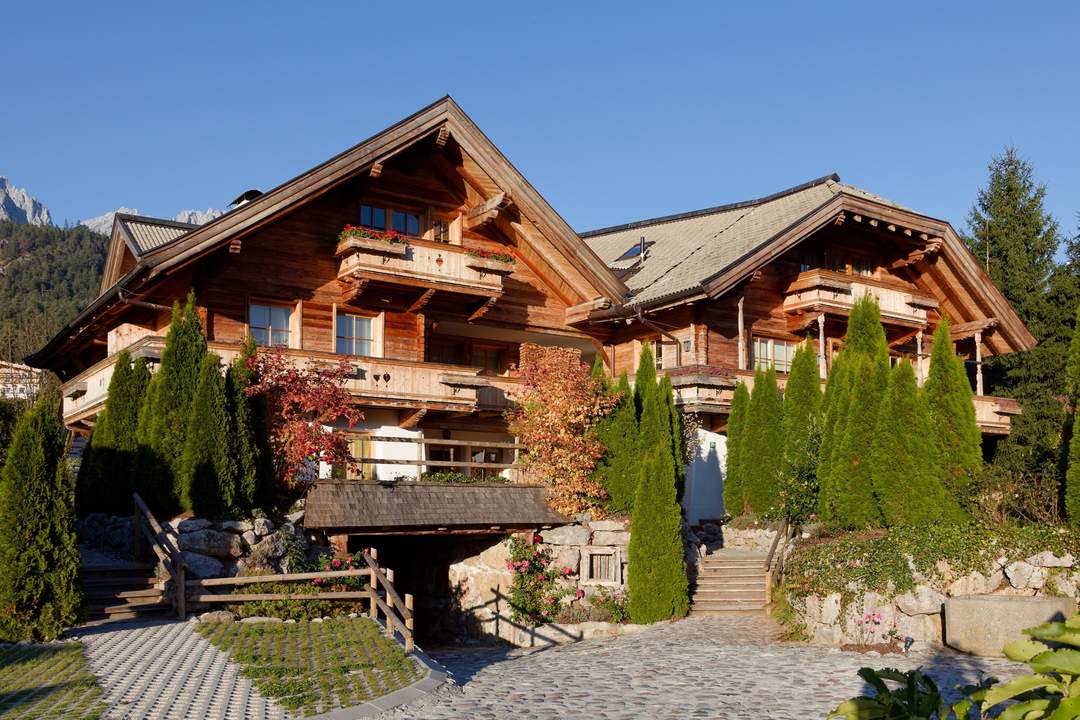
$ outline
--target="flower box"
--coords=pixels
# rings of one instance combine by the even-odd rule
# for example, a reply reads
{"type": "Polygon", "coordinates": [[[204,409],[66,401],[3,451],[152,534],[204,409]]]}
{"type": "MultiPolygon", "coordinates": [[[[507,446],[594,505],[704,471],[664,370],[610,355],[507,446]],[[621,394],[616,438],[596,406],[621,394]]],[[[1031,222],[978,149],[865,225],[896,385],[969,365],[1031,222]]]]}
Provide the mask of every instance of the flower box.
{"type": "Polygon", "coordinates": [[[377,253],[399,257],[404,257],[408,250],[408,245],[401,241],[394,241],[387,239],[358,236],[353,235],[339,240],[336,251],[338,257],[355,252],[377,253]]]}
{"type": "Polygon", "coordinates": [[[466,265],[471,268],[486,273],[505,274],[509,274],[513,272],[515,268],[515,263],[512,259],[508,261],[500,258],[480,256],[471,254],[467,256],[466,265]]]}

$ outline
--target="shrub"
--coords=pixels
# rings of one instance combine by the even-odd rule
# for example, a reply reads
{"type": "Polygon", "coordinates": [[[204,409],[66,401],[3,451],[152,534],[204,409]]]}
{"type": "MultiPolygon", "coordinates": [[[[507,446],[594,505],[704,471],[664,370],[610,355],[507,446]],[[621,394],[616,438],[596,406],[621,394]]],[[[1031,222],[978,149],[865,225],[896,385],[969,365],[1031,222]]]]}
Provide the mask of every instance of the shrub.
{"type": "Polygon", "coordinates": [[[629,615],[626,595],[620,592],[611,592],[605,587],[601,586],[595,595],[589,599],[591,605],[605,613],[607,617],[606,622],[621,624],[629,621],[629,615]]]}
{"type": "Polygon", "coordinates": [[[839,463],[840,447],[843,436],[843,422],[850,406],[852,378],[850,358],[853,354],[842,350],[834,359],[828,376],[826,389],[822,401],[822,426],[818,457],[817,477],[818,481],[818,513],[823,521],[834,524],[836,517],[837,489],[834,481],[839,463]]]}
{"type": "Polygon", "coordinates": [[[0,640],[53,640],[77,619],[81,598],[78,581],[79,559],[74,528],[74,485],[63,456],[62,432],[59,421],[60,401],[57,393],[43,392],[33,406],[18,421],[0,478],[0,640]]]}
{"type": "MultiPolygon", "coordinates": [[[[647,624],[685,615],[688,608],[688,587],[681,530],[682,526],[681,509],[677,501],[672,459],[668,445],[654,450],[642,465],[641,476],[634,504],[631,538],[628,550],[628,610],[634,623],[647,624]]],[[[645,412],[649,412],[654,400],[646,404],[645,412]]]]}
{"type": "Polygon", "coordinates": [[[747,434],[749,408],[751,397],[744,383],[739,382],[735,389],[728,420],[726,470],[724,481],[724,508],[728,515],[737,516],[746,512],[746,482],[744,476],[744,459],[747,434]]]}
{"type": "Polygon", "coordinates": [[[764,372],[757,370],[748,413],[744,472],[746,501],[750,511],[763,517],[775,514],[779,511],[778,482],[779,467],[784,445],[782,430],[784,406],[777,385],[775,369],[771,368],[764,372]]]}
{"type": "MultiPolygon", "coordinates": [[[[512,620],[534,627],[552,621],[561,609],[561,600],[569,594],[570,590],[559,582],[559,578],[568,574],[565,569],[551,568],[551,550],[531,545],[516,536],[506,540],[509,553],[507,567],[513,574],[509,600],[512,620]]],[[[540,536],[534,536],[534,543],[542,542],[540,536]]]]}
{"type": "Polygon", "coordinates": [[[231,432],[234,444],[237,470],[236,489],[236,504],[243,510],[270,503],[269,480],[272,470],[269,464],[270,458],[265,426],[257,398],[249,398],[247,392],[253,382],[253,373],[247,365],[256,352],[254,338],[249,335],[245,341],[242,351],[230,365],[225,375],[225,388],[231,432]]]}
{"type": "Polygon", "coordinates": [[[237,466],[224,383],[220,370],[221,358],[211,353],[203,358],[198,385],[190,407],[185,445],[182,454],[179,486],[181,507],[192,510],[199,517],[218,518],[238,510],[237,466]]]}
{"type": "Polygon", "coordinates": [[[666,432],[669,438],[674,464],[674,471],[677,487],[677,497],[681,500],[685,482],[685,473],[683,459],[684,447],[679,412],[675,404],[675,397],[670,378],[666,374],[661,380],[658,386],[658,395],[661,402],[661,415],[662,423],[666,422],[666,432]]]}
{"type": "Polygon", "coordinates": [[[934,334],[930,368],[924,387],[929,413],[931,439],[949,496],[957,502],[966,505],[972,503],[973,481],[982,464],[981,434],[976,421],[973,394],[962,359],[954,353],[947,319],[943,319],[934,334]]]}
{"type": "Polygon", "coordinates": [[[854,354],[850,362],[851,380],[851,393],[846,414],[841,421],[843,432],[830,480],[834,495],[834,516],[831,520],[841,527],[851,529],[881,525],[881,516],[872,490],[869,453],[873,443],[880,400],[885,393],[889,369],[867,355],[854,354]]]}
{"type": "Polygon", "coordinates": [[[782,427],[783,450],[779,492],[781,509],[784,515],[798,521],[805,519],[815,511],[817,503],[817,482],[818,446],[820,435],[820,418],[821,390],[817,362],[812,346],[807,342],[798,348],[794,356],[784,395],[784,409],[782,427]]]}
{"type": "Polygon", "coordinates": [[[605,454],[597,464],[597,477],[608,492],[608,509],[614,512],[628,512],[632,509],[639,473],[640,448],[634,397],[625,371],[620,377],[615,390],[619,398],[612,413],[597,424],[598,439],[606,448],[605,454]]]}

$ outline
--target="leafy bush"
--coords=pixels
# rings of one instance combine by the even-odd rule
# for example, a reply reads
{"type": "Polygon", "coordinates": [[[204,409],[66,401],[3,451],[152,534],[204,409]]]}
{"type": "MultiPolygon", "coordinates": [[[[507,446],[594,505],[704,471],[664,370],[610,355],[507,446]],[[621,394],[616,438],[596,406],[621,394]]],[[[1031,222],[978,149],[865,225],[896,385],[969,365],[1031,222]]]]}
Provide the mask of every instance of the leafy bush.
{"type": "Polygon", "coordinates": [[[483,482],[490,482],[494,478],[486,478],[478,476],[473,476],[457,471],[445,470],[447,471],[427,472],[422,473],[420,480],[424,482],[440,483],[445,484],[473,484],[483,482]]]}
{"type": "MultiPolygon", "coordinates": [[[[510,591],[511,620],[534,627],[552,621],[560,610],[562,599],[571,592],[559,582],[559,577],[569,575],[570,568],[559,569],[550,567],[552,558],[550,549],[531,545],[516,537],[511,537],[506,541],[510,556],[506,568],[513,573],[513,581],[510,591]]],[[[541,536],[533,536],[534,544],[542,541],[541,536]]]]}
{"type": "MultiPolygon", "coordinates": [[[[849,720],[864,720],[872,718],[902,718],[908,720],[962,720],[968,717],[972,702],[969,698],[948,706],[934,681],[919,669],[904,672],[890,668],[875,670],[864,667],[857,674],[874,690],[875,694],[856,697],[841,703],[827,718],[845,718],[849,720]],[[898,683],[899,687],[891,690],[886,682],[898,683]]],[[[995,681],[991,678],[983,681],[982,685],[964,688],[964,695],[980,692],[995,681]]]]}
{"type": "Polygon", "coordinates": [[[605,587],[600,587],[597,592],[589,601],[592,606],[606,613],[608,622],[620,624],[630,621],[626,594],[619,592],[612,593],[605,587]]]}

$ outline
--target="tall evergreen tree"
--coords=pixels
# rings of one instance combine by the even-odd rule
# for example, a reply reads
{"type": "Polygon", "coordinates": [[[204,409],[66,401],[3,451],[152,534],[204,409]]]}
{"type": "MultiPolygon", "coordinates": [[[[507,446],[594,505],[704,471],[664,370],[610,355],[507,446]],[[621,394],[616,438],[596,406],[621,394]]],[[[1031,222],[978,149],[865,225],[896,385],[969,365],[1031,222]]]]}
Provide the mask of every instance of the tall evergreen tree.
{"type": "Polygon", "coordinates": [[[656,379],[655,367],[647,343],[642,350],[637,374],[635,378],[635,404],[638,409],[639,441],[642,457],[647,457],[655,447],[665,442],[668,434],[667,423],[656,379]]]}
{"type": "Polygon", "coordinates": [[[666,433],[669,437],[671,450],[674,461],[674,470],[677,486],[677,496],[681,502],[685,483],[685,471],[683,459],[684,452],[681,423],[678,410],[675,403],[675,396],[670,378],[666,374],[660,381],[658,387],[658,394],[661,401],[663,421],[666,422],[666,433]]]}
{"type": "Polygon", "coordinates": [[[225,389],[228,405],[232,436],[234,441],[237,476],[237,504],[240,509],[249,509],[264,502],[268,493],[271,474],[265,427],[259,416],[258,408],[246,392],[252,381],[251,372],[247,366],[247,360],[256,353],[254,339],[249,335],[239,356],[230,365],[225,376],[225,389]]]}
{"type": "Polygon", "coordinates": [[[180,497],[181,458],[185,445],[188,415],[198,382],[200,367],[208,349],[192,291],[182,311],[178,303],[174,305],[171,325],[167,334],[160,369],[153,377],[148,388],[138,422],[139,464],[140,482],[146,490],[147,501],[158,508],[165,509],[175,507],[180,497]]]}
{"type": "Polygon", "coordinates": [[[931,436],[948,494],[955,501],[965,505],[972,501],[972,482],[982,463],[981,434],[976,421],[972,389],[962,360],[954,353],[947,319],[943,319],[934,333],[930,367],[924,390],[930,416],[931,436]]]}
{"type": "Polygon", "coordinates": [[[723,492],[725,513],[732,516],[742,515],[746,510],[746,497],[743,460],[748,430],[749,407],[751,398],[745,383],[739,382],[735,388],[728,420],[728,427],[726,443],[726,463],[723,492]]]}
{"type": "Polygon", "coordinates": [[[137,479],[136,469],[137,451],[136,429],[150,375],[145,359],[141,358],[132,363],[129,352],[125,349],[118,353],[108,389],[107,406],[98,417],[89,442],[85,448],[78,475],[77,492],[78,507],[81,514],[94,511],[125,515],[130,509],[137,479]]]}
{"type": "Polygon", "coordinates": [[[616,390],[621,396],[612,414],[601,423],[597,429],[599,437],[608,450],[598,464],[597,472],[609,495],[608,508],[614,512],[629,512],[632,508],[640,474],[640,451],[634,397],[625,371],[620,376],[616,390]]]}
{"type": "Polygon", "coordinates": [[[656,373],[655,360],[650,347],[650,343],[644,342],[639,357],[639,363],[635,374],[634,389],[635,406],[640,424],[646,395],[656,391],[656,373]]]}
{"type": "Polygon", "coordinates": [[[1068,523],[1074,527],[1080,527],[1080,432],[1076,431],[1076,418],[1078,403],[1080,403],[1080,306],[1077,306],[1077,321],[1070,347],[1067,364],[1066,385],[1072,411],[1069,417],[1069,437],[1067,453],[1064,489],[1062,494],[1065,513],[1068,523]]]}
{"type": "Polygon", "coordinates": [[[602,355],[598,353],[595,357],[591,369],[591,374],[592,378],[602,385],[605,389],[608,388],[610,384],[607,371],[603,361],[602,355]]]}
{"type": "Polygon", "coordinates": [[[833,500],[834,522],[844,528],[855,529],[878,525],[882,519],[872,491],[869,455],[873,442],[879,405],[888,381],[888,366],[883,367],[873,358],[861,353],[853,353],[850,360],[851,383],[850,396],[846,413],[841,424],[843,435],[837,450],[829,480],[833,500]]]}
{"type": "Polygon", "coordinates": [[[237,509],[241,503],[237,487],[237,466],[224,383],[220,370],[221,359],[214,353],[205,354],[201,365],[198,384],[190,407],[184,446],[181,458],[180,485],[180,501],[183,508],[193,510],[196,515],[204,517],[221,517],[237,509]]]}
{"type": "Polygon", "coordinates": [[[641,466],[641,475],[634,504],[631,538],[628,550],[628,608],[631,619],[638,624],[647,624],[685,615],[688,608],[688,586],[682,537],[682,514],[676,495],[673,460],[667,447],[657,447],[641,466]]]}
{"type": "Polygon", "coordinates": [[[927,523],[944,518],[957,519],[960,515],[959,506],[946,495],[945,487],[941,480],[941,467],[934,461],[936,456],[929,410],[925,399],[917,386],[913,368],[905,361],[890,371],[886,390],[880,405],[869,460],[871,484],[883,520],[888,527],[927,523]]]}
{"type": "Polygon", "coordinates": [[[818,446],[821,425],[820,410],[822,396],[817,362],[813,348],[808,342],[796,349],[784,394],[784,407],[782,429],[783,450],[780,480],[780,494],[783,499],[782,508],[786,515],[797,520],[805,518],[817,508],[817,484],[818,446]]]}
{"type": "Polygon", "coordinates": [[[752,513],[759,515],[774,515],[779,509],[779,495],[778,478],[783,448],[782,426],[783,420],[783,403],[777,384],[775,368],[763,372],[759,370],[755,373],[754,387],[751,393],[743,470],[746,483],[745,488],[747,503],[752,513]]]}
{"type": "Polygon", "coordinates": [[[827,380],[826,388],[822,401],[821,411],[822,425],[817,472],[818,486],[818,513],[823,522],[836,523],[836,486],[833,482],[839,464],[840,450],[843,438],[843,422],[847,415],[850,403],[852,384],[851,359],[852,353],[843,349],[834,359],[827,380]]]}
{"type": "Polygon", "coordinates": [[[56,393],[45,391],[19,421],[0,478],[0,640],[52,640],[76,620],[81,599],[78,582],[79,557],[74,530],[74,485],[63,457],[64,447],[59,419],[60,401],[56,393]]]}

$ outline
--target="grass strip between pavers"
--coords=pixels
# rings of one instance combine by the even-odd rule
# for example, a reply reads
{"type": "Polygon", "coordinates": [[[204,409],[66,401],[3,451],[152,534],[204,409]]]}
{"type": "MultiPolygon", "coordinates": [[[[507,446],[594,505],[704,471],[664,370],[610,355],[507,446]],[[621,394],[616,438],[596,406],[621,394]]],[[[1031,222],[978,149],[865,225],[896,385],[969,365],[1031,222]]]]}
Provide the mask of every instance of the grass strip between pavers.
{"type": "Polygon", "coordinates": [[[407,656],[395,640],[383,636],[381,627],[370,619],[359,617],[328,620],[320,623],[199,623],[198,631],[243,668],[243,673],[262,694],[277,701],[290,712],[305,716],[327,712],[337,708],[353,706],[402,688],[420,679],[423,672],[415,660],[407,656]]]}
{"type": "Polygon", "coordinates": [[[79,642],[62,642],[46,644],[0,645],[0,718],[25,719],[79,718],[86,719],[100,718],[106,709],[102,692],[88,667],[79,642]]]}

